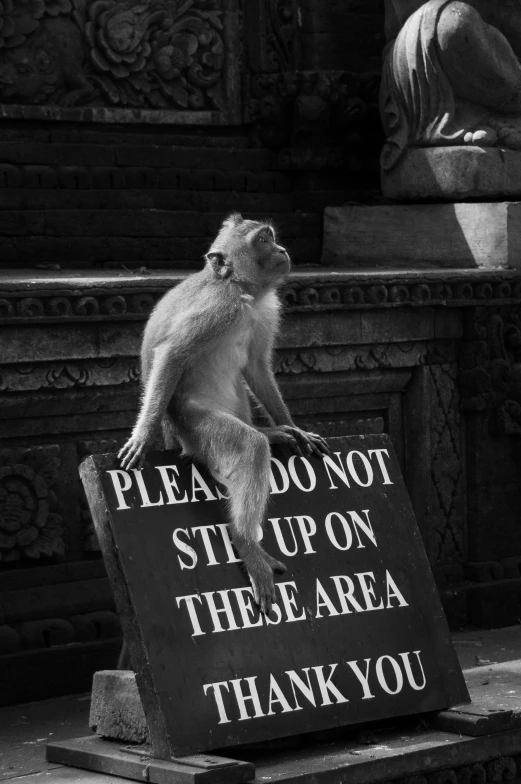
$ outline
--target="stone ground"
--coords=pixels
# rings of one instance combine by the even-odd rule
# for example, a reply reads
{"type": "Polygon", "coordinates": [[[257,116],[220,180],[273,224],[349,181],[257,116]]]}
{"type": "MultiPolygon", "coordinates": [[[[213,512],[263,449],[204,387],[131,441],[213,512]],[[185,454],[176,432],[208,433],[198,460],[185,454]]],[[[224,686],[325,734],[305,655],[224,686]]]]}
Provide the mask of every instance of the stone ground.
{"type": "MultiPolygon", "coordinates": [[[[48,742],[89,735],[88,722],[90,695],[85,694],[31,703],[0,709],[0,781],[9,781],[15,784],[54,784],[69,782],[73,784],[122,784],[128,780],[65,767],[45,761],[45,747],[48,742]]],[[[462,668],[467,669],[521,659],[521,625],[501,629],[486,631],[464,631],[454,634],[454,642],[462,668]]]]}

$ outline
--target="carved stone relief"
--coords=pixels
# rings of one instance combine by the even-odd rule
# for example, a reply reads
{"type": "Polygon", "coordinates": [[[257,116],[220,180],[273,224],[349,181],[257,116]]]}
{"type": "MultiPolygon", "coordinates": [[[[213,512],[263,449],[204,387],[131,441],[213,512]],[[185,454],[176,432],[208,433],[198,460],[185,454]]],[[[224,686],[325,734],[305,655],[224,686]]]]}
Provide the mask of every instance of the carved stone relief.
{"type": "Polygon", "coordinates": [[[110,358],[106,360],[95,360],[60,362],[51,362],[0,366],[0,392],[26,392],[44,389],[68,389],[78,387],[105,386],[133,383],[139,379],[139,360],[133,358],[110,358]]]}
{"type": "Polygon", "coordinates": [[[380,143],[380,125],[378,119],[378,92],[380,79],[378,74],[357,74],[341,71],[293,71],[291,72],[254,74],[251,79],[248,113],[253,125],[253,135],[257,143],[279,150],[279,166],[288,169],[320,169],[342,165],[352,170],[361,170],[368,140],[373,140],[372,156],[380,143]]]}
{"type": "Polygon", "coordinates": [[[431,473],[433,512],[433,518],[431,528],[431,549],[433,565],[463,562],[466,556],[466,539],[463,503],[463,494],[464,480],[462,459],[461,428],[459,409],[459,393],[457,383],[457,365],[429,365],[428,369],[430,378],[431,414],[430,428],[431,436],[431,473]]]}
{"type": "Polygon", "coordinates": [[[29,450],[17,449],[0,450],[0,566],[23,559],[35,559],[64,554],[64,544],[61,518],[57,498],[53,488],[58,473],[59,465],[59,447],[43,447],[29,450]]]}
{"type": "Polygon", "coordinates": [[[498,3],[493,0],[469,0],[465,2],[450,0],[386,0],[386,29],[388,40],[382,77],[381,114],[387,139],[381,158],[384,195],[397,199],[438,198],[461,200],[471,197],[521,194],[521,163],[518,155],[510,153],[507,161],[492,147],[521,151],[521,66],[519,60],[521,49],[521,8],[517,2],[498,3]]]}
{"type": "Polygon", "coordinates": [[[495,434],[504,435],[521,436],[521,307],[512,306],[507,308],[477,308],[468,314],[467,333],[468,340],[463,344],[460,354],[460,382],[462,394],[462,406],[464,410],[479,412],[487,410],[490,414],[490,426],[495,434]]]}
{"type": "MultiPolygon", "coordinates": [[[[370,370],[390,368],[407,368],[424,364],[429,350],[427,344],[420,342],[389,345],[357,346],[333,346],[318,348],[308,348],[297,351],[281,349],[276,353],[275,366],[277,372],[289,375],[297,375],[311,371],[318,373],[339,372],[353,370],[370,370]]],[[[431,355],[435,346],[430,346],[431,355]]]]}
{"type": "Polygon", "coordinates": [[[483,146],[499,145],[521,150],[521,67],[519,63],[521,11],[517,3],[498,4],[492,0],[471,0],[467,3],[450,0],[387,0],[387,32],[391,39],[385,63],[382,91],[382,109],[388,140],[382,161],[384,168],[392,166],[408,145],[450,145],[467,144],[483,146]]]}
{"type": "Polygon", "coordinates": [[[0,5],[0,102],[6,104],[137,108],[187,110],[223,110],[225,106],[224,74],[225,50],[223,27],[224,8],[220,0],[44,0],[5,0],[0,5]]]}
{"type": "Polygon", "coordinates": [[[248,0],[244,5],[244,22],[246,33],[246,42],[248,63],[253,73],[270,73],[290,71],[298,67],[298,17],[297,0],[248,0]]]}

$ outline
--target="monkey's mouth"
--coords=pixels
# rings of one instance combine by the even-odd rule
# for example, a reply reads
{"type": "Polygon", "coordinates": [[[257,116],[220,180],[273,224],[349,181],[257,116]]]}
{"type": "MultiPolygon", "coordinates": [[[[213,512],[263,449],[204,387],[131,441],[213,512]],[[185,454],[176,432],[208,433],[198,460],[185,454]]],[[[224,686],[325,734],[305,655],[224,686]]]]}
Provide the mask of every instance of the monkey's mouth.
{"type": "Polygon", "coordinates": [[[284,265],[285,267],[286,265],[289,269],[291,263],[290,260],[289,256],[285,256],[278,261],[274,264],[273,268],[277,268],[284,265]]]}

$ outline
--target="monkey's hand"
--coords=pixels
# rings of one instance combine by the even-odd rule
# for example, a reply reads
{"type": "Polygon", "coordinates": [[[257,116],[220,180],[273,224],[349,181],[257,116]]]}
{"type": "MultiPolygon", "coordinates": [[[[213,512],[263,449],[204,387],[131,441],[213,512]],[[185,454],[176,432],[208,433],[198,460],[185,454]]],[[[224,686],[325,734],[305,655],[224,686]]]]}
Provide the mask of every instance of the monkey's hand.
{"type": "Polygon", "coordinates": [[[284,425],[276,427],[266,428],[262,430],[268,438],[268,442],[276,444],[283,444],[289,447],[298,455],[303,456],[306,454],[314,454],[320,457],[325,454],[331,454],[331,450],[326,441],[320,436],[316,434],[302,430],[295,426],[284,425]]]}
{"type": "Polygon", "coordinates": [[[265,552],[257,542],[240,545],[234,542],[239,555],[248,573],[253,590],[254,600],[263,614],[269,615],[273,603],[277,601],[273,573],[282,574],[286,571],[286,566],[265,552]]]}
{"type": "Polygon", "coordinates": [[[155,439],[155,435],[138,430],[134,432],[119,452],[118,455],[122,468],[128,470],[135,468],[139,470],[143,467],[145,458],[155,439]]]}

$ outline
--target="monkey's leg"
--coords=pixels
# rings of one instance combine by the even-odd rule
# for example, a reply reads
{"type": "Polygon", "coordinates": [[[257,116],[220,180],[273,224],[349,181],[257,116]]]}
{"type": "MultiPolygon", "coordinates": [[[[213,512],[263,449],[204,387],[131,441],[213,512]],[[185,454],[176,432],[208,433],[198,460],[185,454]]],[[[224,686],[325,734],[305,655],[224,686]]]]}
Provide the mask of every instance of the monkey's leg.
{"type": "Polygon", "coordinates": [[[255,600],[263,612],[269,613],[276,598],[273,571],[284,573],[285,566],[265,552],[258,541],[261,530],[269,494],[270,451],[268,440],[264,435],[232,415],[218,411],[204,410],[194,406],[184,411],[182,431],[180,437],[186,452],[201,460],[226,487],[229,495],[229,513],[233,543],[251,579],[255,600]]]}
{"type": "Polygon", "coordinates": [[[171,419],[167,414],[163,419],[161,425],[163,437],[164,445],[165,450],[177,449],[180,445],[176,434],[175,427],[171,419]]]}

